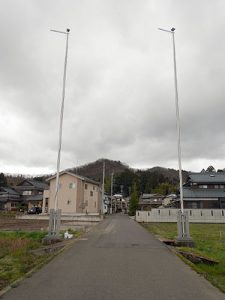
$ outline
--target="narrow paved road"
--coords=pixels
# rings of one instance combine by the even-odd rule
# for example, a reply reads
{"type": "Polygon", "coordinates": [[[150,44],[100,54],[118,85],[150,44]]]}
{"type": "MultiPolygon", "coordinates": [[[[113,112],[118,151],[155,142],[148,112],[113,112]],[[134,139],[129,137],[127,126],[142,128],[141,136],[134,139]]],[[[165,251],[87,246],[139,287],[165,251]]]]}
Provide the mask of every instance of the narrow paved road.
{"type": "Polygon", "coordinates": [[[105,219],[102,223],[98,225],[82,239],[76,243],[68,250],[61,254],[31,277],[26,279],[16,288],[12,289],[2,297],[6,300],[16,300],[20,299],[33,300],[100,300],[104,299],[115,300],[198,300],[225,300],[225,295],[221,293],[203,278],[193,271],[178,258],[165,246],[154,238],[144,229],[134,221],[123,215],[115,215],[105,219]]]}

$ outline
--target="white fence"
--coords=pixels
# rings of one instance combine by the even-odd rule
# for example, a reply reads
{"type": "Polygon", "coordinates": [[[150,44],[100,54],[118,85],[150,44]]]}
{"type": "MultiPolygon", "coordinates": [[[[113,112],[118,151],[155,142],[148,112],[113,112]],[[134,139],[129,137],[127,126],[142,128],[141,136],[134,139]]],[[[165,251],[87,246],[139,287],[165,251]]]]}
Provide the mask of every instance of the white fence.
{"type": "MultiPolygon", "coordinates": [[[[186,209],[184,210],[188,212],[189,220],[190,222],[195,223],[225,223],[225,209],[186,209]]],[[[149,211],[137,211],[136,214],[136,221],[139,222],[177,222],[177,215],[178,209],[153,209],[149,211]]]]}

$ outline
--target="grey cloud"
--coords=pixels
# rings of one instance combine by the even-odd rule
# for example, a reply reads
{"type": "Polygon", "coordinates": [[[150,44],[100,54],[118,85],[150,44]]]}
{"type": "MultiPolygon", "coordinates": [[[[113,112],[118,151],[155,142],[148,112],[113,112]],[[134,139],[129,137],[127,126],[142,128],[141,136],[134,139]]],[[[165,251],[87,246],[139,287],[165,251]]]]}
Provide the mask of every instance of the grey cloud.
{"type": "Polygon", "coordinates": [[[0,154],[3,171],[15,167],[15,172],[22,169],[31,172],[54,171],[57,153],[59,116],[61,96],[63,66],[65,47],[65,37],[49,32],[50,28],[63,30],[67,27],[71,28],[69,47],[66,98],[64,115],[62,163],[62,168],[89,162],[100,157],[106,157],[123,161],[133,166],[149,167],[155,165],[160,165],[177,168],[176,130],[174,96],[172,49],[171,37],[167,34],[157,31],[158,27],[176,27],[176,42],[182,141],[183,167],[187,169],[207,167],[201,164],[213,164],[217,167],[225,167],[224,150],[225,146],[224,119],[224,70],[225,40],[221,37],[225,34],[224,13],[225,5],[223,1],[180,1],[176,0],[166,1],[108,1],[99,0],[89,1],[57,1],[11,1],[1,3],[0,24],[1,43],[0,58],[0,97],[1,113],[4,117],[0,121],[2,133],[0,144],[0,154]]]}

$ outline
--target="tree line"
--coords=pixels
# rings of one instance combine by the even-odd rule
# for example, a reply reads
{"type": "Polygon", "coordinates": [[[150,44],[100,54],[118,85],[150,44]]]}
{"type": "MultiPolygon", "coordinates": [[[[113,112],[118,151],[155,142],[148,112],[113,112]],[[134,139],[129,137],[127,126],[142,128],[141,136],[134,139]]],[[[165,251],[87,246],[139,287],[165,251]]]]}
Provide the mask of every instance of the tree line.
{"type": "MultiPolygon", "coordinates": [[[[124,197],[130,196],[133,190],[135,184],[135,189],[138,195],[145,193],[157,193],[165,195],[176,192],[178,185],[178,181],[171,180],[162,174],[158,172],[153,172],[146,170],[141,170],[135,171],[131,169],[128,169],[123,172],[115,175],[113,182],[113,193],[122,193],[124,197]]],[[[111,177],[107,176],[105,179],[105,191],[110,193],[111,185],[111,177]]]]}

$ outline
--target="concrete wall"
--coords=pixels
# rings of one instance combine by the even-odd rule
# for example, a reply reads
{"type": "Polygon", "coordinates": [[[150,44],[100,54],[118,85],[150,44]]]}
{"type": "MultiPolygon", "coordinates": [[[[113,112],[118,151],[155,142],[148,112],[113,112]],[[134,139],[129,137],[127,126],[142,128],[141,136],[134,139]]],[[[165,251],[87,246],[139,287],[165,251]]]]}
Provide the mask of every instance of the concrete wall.
{"type": "MultiPolygon", "coordinates": [[[[98,222],[102,220],[102,216],[98,214],[84,214],[79,213],[81,214],[64,214],[61,216],[61,220],[63,221],[67,221],[84,222],[98,222]]],[[[49,220],[49,215],[45,214],[41,214],[37,215],[20,215],[16,216],[16,219],[36,220],[49,220]]]]}
{"type": "MultiPolygon", "coordinates": [[[[185,211],[188,211],[189,221],[193,223],[225,223],[225,209],[185,209],[185,211]]],[[[177,222],[177,215],[178,209],[153,209],[150,211],[137,211],[136,214],[136,221],[139,222],[177,222]]]]}

